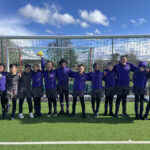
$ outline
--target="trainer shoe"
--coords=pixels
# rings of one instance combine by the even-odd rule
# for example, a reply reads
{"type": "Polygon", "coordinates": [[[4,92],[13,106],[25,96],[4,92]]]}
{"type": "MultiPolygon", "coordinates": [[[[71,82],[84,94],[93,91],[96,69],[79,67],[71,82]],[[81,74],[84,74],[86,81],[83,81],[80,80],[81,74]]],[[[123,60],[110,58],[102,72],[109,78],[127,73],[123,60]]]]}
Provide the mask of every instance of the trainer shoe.
{"type": "Polygon", "coordinates": [[[53,115],[54,117],[58,116],[56,111],[53,115]]]}
{"type": "Polygon", "coordinates": [[[19,116],[20,119],[24,119],[24,117],[22,113],[20,113],[19,116]]]}
{"type": "Polygon", "coordinates": [[[51,117],[52,115],[52,113],[50,112],[45,116],[47,117],[51,117]]]}
{"type": "Polygon", "coordinates": [[[34,118],[34,116],[32,112],[30,114],[29,112],[29,117],[32,118],[34,118]]]}

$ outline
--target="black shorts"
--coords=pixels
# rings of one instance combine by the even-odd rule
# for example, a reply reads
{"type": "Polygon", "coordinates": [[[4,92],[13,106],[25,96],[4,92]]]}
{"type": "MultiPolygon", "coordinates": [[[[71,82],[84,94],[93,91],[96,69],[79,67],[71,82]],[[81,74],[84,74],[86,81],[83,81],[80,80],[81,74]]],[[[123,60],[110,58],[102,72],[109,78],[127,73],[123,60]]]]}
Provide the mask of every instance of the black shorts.
{"type": "Polygon", "coordinates": [[[106,87],[105,90],[105,95],[108,96],[112,96],[116,94],[116,87],[106,87]]]}
{"type": "Polygon", "coordinates": [[[31,98],[32,97],[32,93],[30,89],[26,89],[22,88],[23,89],[19,89],[18,93],[18,97],[21,98],[26,98],[24,97],[28,98],[31,98]]]}
{"type": "Polygon", "coordinates": [[[35,87],[37,88],[33,88],[32,91],[32,96],[35,98],[41,98],[43,95],[43,89],[40,87],[35,87]]]}
{"type": "Polygon", "coordinates": [[[62,86],[58,85],[58,93],[59,95],[63,95],[64,94],[69,95],[69,87],[67,86],[62,86]]]}
{"type": "Polygon", "coordinates": [[[84,97],[84,91],[73,91],[73,92],[72,96],[75,97],[79,97],[77,96],[81,97],[84,97]]]}
{"type": "Polygon", "coordinates": [[[17,98],[18,96],[18,89],[14,89],[16,88],[12,89],[7,89],[6,92],[5,97],[8,98],[17,98]]]}
{"type": "Polygon", "coordinates": [[[134,94],[138,94],[145,95],[147,92],[145,88],[133,87],[133,92],[134,94]]]}
{"type": "Polygon", "coordinates": [[[56,99],[57,97],[57,90],[55,89],[46,89],[46,97],[48,98],[52,98],[56,99]]]}
{"type": "Polygon", "coordinates": [[[117,95],[128,95],[130,91],[130,90],[129,86],[119,86],[118,84],[117,89],[117,95]]]}
{"type": "Polygon", "coordinates": [[[103,90],[96,90],[92,89],[91,93],[91,97],[94,98],[102,98],[103,96],[103,90]]]}

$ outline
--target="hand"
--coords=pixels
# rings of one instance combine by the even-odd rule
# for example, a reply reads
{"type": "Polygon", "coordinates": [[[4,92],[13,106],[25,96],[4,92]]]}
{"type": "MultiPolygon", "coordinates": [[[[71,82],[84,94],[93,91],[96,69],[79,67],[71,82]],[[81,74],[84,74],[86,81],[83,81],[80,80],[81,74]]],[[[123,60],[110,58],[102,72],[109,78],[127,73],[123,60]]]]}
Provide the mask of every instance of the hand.
{"type": "Polygon", "coordinates": [[[146,69],[146,72],[149,72],[149,69],[146,69]]]}
{"type": "Polygon", "coordinates": [[[23,75],[20,73],[18,73],[18,76],[21,77],[23,75]]]}

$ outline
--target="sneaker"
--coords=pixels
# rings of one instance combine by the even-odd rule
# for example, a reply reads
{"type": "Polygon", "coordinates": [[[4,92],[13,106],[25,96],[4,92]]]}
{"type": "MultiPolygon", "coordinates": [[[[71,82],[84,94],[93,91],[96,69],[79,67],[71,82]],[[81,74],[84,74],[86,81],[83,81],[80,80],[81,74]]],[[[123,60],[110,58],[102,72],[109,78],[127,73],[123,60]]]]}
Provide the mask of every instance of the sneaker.
{"type": "Polygon", "coordinates": [[[99,118],[99,114],[97,113],[96,112],[94,117],[96,118],[99,118]]]}
{"type": "Polygon", "coordinates": [[[64,111],[61,110],[58,114],[60,117],[60,115],[64,115],[65,114],[64,111]]]}
{"type": "Polygon", "coordinates": [[[70,114],[70,118],[71,117],[75,116],[75,112],[73,112],[70,114]]]}
{"type": "Polygon", "coordinates": [[[24,119],[24,117],[22,113],[20,113],[19,116],[20,119],[24,119]]]}
{"type": "Polygon", "coordinates": [[[121,115],[124,117],[125,117],[129,118],[129,114],[125,113],[121,115]]]}
{"type": "Polygon", "coordinates": [[[40,113],[38,113],[38,116],[41,117],[43,115],[40,113]]]}
{"type": "Polygon", "coordinates": [[[82,114],[82,118],[86,118],[86,114],[82,114]]]}
{"type": "Polygon", "coordinates": [[[50,112],[45,116],[47,117],[51,117],[52,115],[52,113],[50,112]]]}
{"type": "Polygon", "coordinates": [[[104,116],[107,116],[107,112],[104,112],[104,116]]]}
{"type": "Polygon", "coordinates": [[[58,117],[57,113],[58,112],[56,112],[52,115],[56,117],[57,115],[58,117]]]}
{"type": "Polygon", "coordinates": [[[109,115],[112,116],[113,116],[113,112],[110,112],[109,115]]]}
{"type": "Polygon", "coordinates": [[[118,114],[114,114],[116,115],[113,115],[113,117],[118,118],[118,114]]]}
{"type": "Polygon", "coordinates": [[[67,112],[66,110],[66,116],[69,116],[70,115],[68,110],[67,112]]]}
{"type": "Polygon", "coordinates": [[[31,118],[35,118],[34,117],[33,113],[29,113],[29,117],[31,118]]]}

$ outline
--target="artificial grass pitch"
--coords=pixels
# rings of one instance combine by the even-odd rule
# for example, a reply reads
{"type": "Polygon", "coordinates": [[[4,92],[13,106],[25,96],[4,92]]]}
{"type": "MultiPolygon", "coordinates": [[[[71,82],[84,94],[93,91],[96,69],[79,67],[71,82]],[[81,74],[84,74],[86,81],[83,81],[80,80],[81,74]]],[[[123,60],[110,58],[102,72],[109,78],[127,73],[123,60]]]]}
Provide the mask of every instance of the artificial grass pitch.
{"type": "MultiPolygon", "coordinates": [[[[81,118],[81,107],[79,101],[77,104],[77,113],[75,117],[61,116],[47,118],[46,115],[48,111],[48,105],[46,102],[42,102],[42,117],[34,118],[32,119],[28,117],[28,106],[26,102],[24,104],[24,113],[25,119],[18,119],[18,111],[17,111],[15,120],[9,120],[10,113],[7,116],[8,119],[4,120],[0,120],[0,142],[32,142],[37,141],[35,142],[42,141],[126,141],[130,140],[135,141],[150,141],[150,120],[136,120],[134,113],[134,102],[127,102],[127,111],[130,115],[130,118],[124,118],[120,116],[119,118],[115,118],[108,116],[103,116],[104,110],[104,102],[101,102],[100,107],[100,115],[98,119],[94,118],[92,113],[91,104],[90,102],[86,102],[86,108],[87,118],[81,118]]],[[[115,149],[137,149],[146,148],[144,149],[150,148],[150,144],[146,145],[140,145],[136,144],[132,145],[90,145],[85,145],[14,145],[4,146],[0,145],[0,149],[12,149],[10,150],[17,149],[19,150],[24,149],[34,149],[38,150],[43,149],[60,149],[58,150],[65,149],[115,149]]],[[[70,110],[73,109],[70,102],[70,110]]],[[[59,103],[58,104],[58,111],[60,110],[59,103]]],[[[115,102],[114,104],[114,111],[115,109],[115,102]]],[[[120,114],[121,112],[121,106],[120,108],[120,114]]],[[[146,106],[146,102],[144,105],[146,106]]],[[[18,109],[18,103],[17,106],[18,109]]]]}

